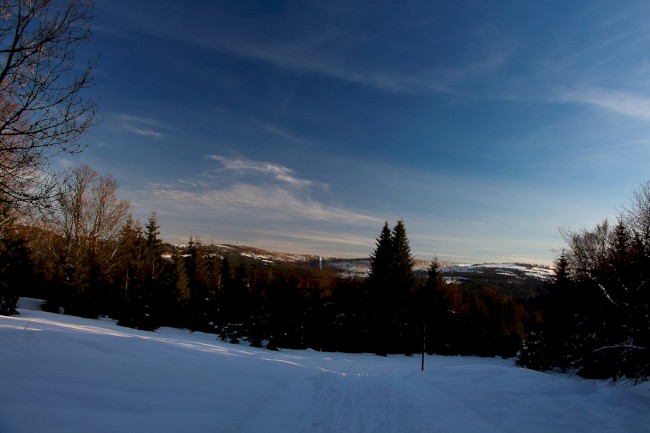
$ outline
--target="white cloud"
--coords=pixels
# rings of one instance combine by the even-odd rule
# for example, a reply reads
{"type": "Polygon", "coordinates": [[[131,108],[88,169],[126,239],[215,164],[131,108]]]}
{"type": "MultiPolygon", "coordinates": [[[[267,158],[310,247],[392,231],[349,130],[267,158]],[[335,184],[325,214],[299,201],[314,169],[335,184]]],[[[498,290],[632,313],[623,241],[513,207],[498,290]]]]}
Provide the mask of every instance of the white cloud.
{"type": "Polygon", "coordinates": [[[221,163],[222,169],[241,174],[254,173],[260,175],[269,177],[292,186],[302,188],[312,186],[312,181],[301,179],[295,175],[295,171],[281,165],[269,162],[256,161],[245,159],[239,159],[229,158],[218,155],[208,155],[206,159],[217,161],[221,163]]]}
{"type": "MultiPolygon", "coordinates": [[[[216,5],[207,8],[212,11],[197,15],[196,11],[186,10],[173,2],[164,2],[159,11],[153,11],[155,18],[138,23],[138,30],[159,38],[241,58],[264,63],[299,74],[314,74],[348,82],[395,92],[419,93],[423,91],[458,94],[460,82],[500,69],[507,63],[517,46],[510,36],[489,25],[467,28],[463,33],[468,41],[457,49],[465,54],[454,58],[452,67],[441,65],[431,53],[435,48],[414,44],[409,35],[382,42],[382,37],[370,37],[362,27],[341,23],[339,14],[332,11],[332,6],[325,7],[325,12],[310,26],[291,26],[283,31],[270,31],[262,26],[244,31],[248,27],[235,24],[240,18],[216,5]],[[211,15],[217,16],[220,22],[186,27],[183,23],[200,21],[211,15]],[[176,19],[182,15],[186,19],[176,19]]],[[[406,18],[395,16],[378,25],[395,27],[394,20],[406,18]]],[[[402,25],[419,26],[410,19],[402,25]]],[[[426,19],[418,25],[428,26],[426,19]]],[[[257,21],[252,19],[249,24],[257,21]]]]}
{"type": "Polygon", "coordinates": [[[284,244],[284,249],[288,251],[292,250],[315,253],[327,253],[331,255],[350,255],[344,251],[354,251],[352,256],[357,257],[364,254],[369,253],[374,241],[374,234],[365,236],[360,234],[341,231],[334,229],[328,232],[324,232],[315,230],[297,230],[287,229],[269,230],[261,229],[255,231],[260,244],[265,244],[272,248],[282,247],[284,244]]]}
{"type": "Polygon", "coordinates": [[[272,64],[278,67],[300,73],[317,74],[348,82],[395,92],[417,93],[421,91],[457,94],[459,85],[464,80],[470,79],[501,68],[506,62],[514,50],[507,46],[500,51],[491,52],[478,59],[452,67],[436,68],[427,66],[425,62],[415,69],[401,69],[392,64],[383,64],[379,63],[368,66],[351,60],[340,53],[333,54],[300,42],[285,43],[256,41],[252,43],[224,38],[212,38],[185,36],[188,43],[214,50],[227,52],[232,55],[272,64]]]}
{"type": "Polygon", "coordinates": [[[125,114],[118,114],[116,117],[117,126],[127,131],[143,136],[157,138],[162,138],[165,134],[159,131],[163,128],[160,122],[154,119],[147,118],[125,114]]]}
{"type": "Polygon", "coordinates": [[[150,189],[145,194],[151,194],[167,204],[174,204],[179,208],[200,208],[221,214],[240,215],[242,224],[258,215],[264,215],[264,218],[287,221],[306,220],[315,221],[344,222],[348,224],[354,224],[370,222],[379,223],[379,219],[337,207],[329,207],[296,193],[277,186],[265,185],[237,184],[221,189],[214,189],[204,188],[194,191],[167,184],[149,184],[150,189]]]}
{"type": "Polygon", "coordinates": [[[570,101],[592,105],[610,110],[626,116],[646,121],[650,121],[650,98],[620,91],[594,88],[568,92],[564,95],[563,99],[570,101]]]}
{"type": "Polygon", "coordinates": [[[256,120],[251,120],[251,123],[255,124],[266,131],[289,141],[301,144],[309,144],[313,143],[313,141],[297,135],[278,126],[264,121],[256,120]]]}
{"type": "Polygon", "coordinates": [[[321,222],[350,224],[354,225],[367,223],[380,224],[380,220],[374,217],[315,200],[310,196],[316,187],[319,194],[328,192],[330,186],[300,178],[294,170],[273,162],[257,161],[244,158],[231,158],[219,155],[209,155],[204,158],[208,161],[215,161],[219,163],[219,167],[200,174],[195,178],[183,179],[170,183],[151,183],[146,190],[139,193],[136,202],[147,202],[149,206],[159,208],[172,206],[182,213],[188,211],[200,214],[207,212],[211,215],[227,218],[234,218],[244,226],[258,223],[262,219],[294,223],[321,222]]]}

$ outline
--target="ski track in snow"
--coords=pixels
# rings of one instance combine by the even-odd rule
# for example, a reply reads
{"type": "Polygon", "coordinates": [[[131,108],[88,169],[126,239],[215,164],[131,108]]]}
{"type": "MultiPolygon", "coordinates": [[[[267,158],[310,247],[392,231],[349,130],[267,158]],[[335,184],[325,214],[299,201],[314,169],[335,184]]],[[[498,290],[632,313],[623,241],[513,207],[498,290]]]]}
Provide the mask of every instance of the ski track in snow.
{"type": "Polygon", "coordinates": [[[585,381],[562,375],[550,375],[514,367],[509,360],[465,357],[426,357],[426,371],[420,372],[420,358],[284,350],[277,352],[218,342],[214,336],[163,327],[155,333],[119,327],[111,320],[92,320],[21,309],[21,316],[0,317],[0,427],[0,433],[29,433],[40,431],[67,433],[105,432],[172,433],[183,431],[194,433],[541,433],[553,432],[628,433],[650,432],[650,386],[627,388],[600,382],[585,381]]]}
{"type": "Polygon", "coordinates": [[[271,399],[264,398],[254,411],[255,417],[250,419],[248,424],[239,431],[244,432],[276,431],[302,433],[336,433],[347,432],[368,433],[372,432],[393,433],[405,432],[414,433],[427,433],[436,431],[422,424],[421,412],[409,403],[409,397],[396,387],[395,378],[389,374],[383,374],[324,371],[318,374],[305,379],[287,387],[280,398],[277,394],[271,399]]]}
{"type": "Polygon", "coordinates": [[[419,419],[414,407],[410,406],[401,395],[397,393],[392,383],[393,377],[389,375],[379,376],[363,373],[324,373],[312,379],[312,402],[306,407],[313,409],[302,415],[302,424],[296,431],[300,433],[338,433],[343,431],[392,433],[406,431],[416,433],[425,432],[414,422],[419,419]]]}

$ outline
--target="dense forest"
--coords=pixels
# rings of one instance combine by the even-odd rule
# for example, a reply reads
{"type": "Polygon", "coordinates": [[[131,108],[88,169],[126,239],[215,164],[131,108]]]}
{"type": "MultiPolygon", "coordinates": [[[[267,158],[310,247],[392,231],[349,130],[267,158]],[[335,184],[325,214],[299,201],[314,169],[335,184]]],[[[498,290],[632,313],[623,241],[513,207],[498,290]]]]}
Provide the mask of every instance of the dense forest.
{"type": "Polygon", "coordinates": [[[28,217],[4,208],[0,254],[0,307],[3,314],[13,314],[18,296],[42,297],[49,311],[90,317],[109,316],[124,326],[152,330],[164,325],[212,333],[226,341],[270,348],[308,348],[331,351],[414,354],[418,353],[515,357],[521,366],[543,370],[573,371],[586,377],[647,379],[648,373],[650,246],[650,183],[645,183],[613,228],[605,221],[593,230],[565,231],[566,247],[557,260],[554,278],[536,294],[523,298],[489,285],[453,283],[443,280],[439,262],[433,258],[425,275],[415,273],[404,220],[382,226],[370,257],[370,272],[367,278],[340,276],[314,262],[262,262],[231,254],[216,245],[204,245],[199,238],[190,237],[186,246],[177,246],[164,243],[155,210],[144,224],[130,216],[130,205],[117,197],[117,182],[110,176],[101,176],[88,166],[80,166],[61,185],[51,206],[28,217]]]}
{"type": "Polygon", "coordinates": [[[168,245],[161,238],[156,212],[152,213],[144,225],[129,216],[129,204],[117,198],[117,184],[111,176],[101,176],[87,166],[82,166],[63,184],[52,207],[27,222],[18,220],[5,227],[2,246],[3,266],[2,307],[5,314],[12,314],[18,295],[46,298],[45,307],[51,311],[90,317],[106,316],[116,319],[120,325],[152,330],[160,326],[172,326],[213,333],[230,342],[246,341],[250,344],[272,348],[311,348],[321,350],[412,354],[421,351],[424,343],[429,353],[514,356],[527,327],[533,320],[522,304],[493,290],[481,290],[443,282],[438,262],[433,260],[426,276],[416,276],[404,222],[399,220],[391,230],[386,222],[377,241],[376,250],[371,257],[371,271],[368,278],[345,278],[313,263],[288,262],[268,263],[226,253],[215,245],[204,245],[199,238],[190,238],[185,246],[168,245]]]}

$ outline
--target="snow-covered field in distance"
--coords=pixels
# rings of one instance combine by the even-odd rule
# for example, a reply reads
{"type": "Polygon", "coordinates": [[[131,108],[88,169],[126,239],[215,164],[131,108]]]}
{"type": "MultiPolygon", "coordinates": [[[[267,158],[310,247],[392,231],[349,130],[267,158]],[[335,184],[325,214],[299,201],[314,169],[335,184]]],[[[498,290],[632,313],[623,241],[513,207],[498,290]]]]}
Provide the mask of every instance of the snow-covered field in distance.
{"type": "MultiPolygon", "coordinates": [[[[488,270],[492,270],[499,274],[516,278],[525,277],[531,278],[543,281],[548,280],[553,274],[553,269],[548,267],[530,264],[506,263],[486,263],[484,264],[441,264],[441,269],[442,273],[450,278],[455,274],[462,273],[482,273],[488,270]]],[[[327,259],[326,266],[338,269],[344,276],[351,277],[366,277],[370,270],[370,259],[327,259]]],[[[414,266],[414,271],[424,273],[429,269],[431,262],[422,260],[416,260],[414,266]]]]}
{"type": "Polygon", "coordinates": [[[548,267],[527,264],[509,263],[487,263],[483,264],[463,264],[447,265],[443,266],[443,273],[466,272],[481,272],[486,269],[493,269],[498,273],[504,275],[516,276],[520,274],[525,276],[542,280],[546,280],[554,275],[554,270],[548,267]]]}
{"type": "Polygon", "coordinates": [[[212,335],[165,328],[152,333],[119,327],[111,319],[92,320],[37,311],[38,302],[22,299],[18,316],[0,318],[0,433],[40,432],[83,433],[246,432],[383,432],[489,433],[494,432],[650,432],[650,386],[585,381],[565,375],[547,374],[514,367],[512,360],[460,357],[426,356],[424,372],[420,371],[420,357],[388,356],[285,350],[277,352],[220,342],[212,335]]]}
{"type": "MultiPolygon", "coordinates": [[[[238,256],[253,260],[265,265],[284,263],[292,263],[304,266],[313,266],[314,270],[319,269],[321,263],[324,268],[329,268],[339,275],[348,278],[364,278],[368,276],[370,269],[370,257],[351,258],[323,257],[311,254],[300,254],[276,251],[272,251],[244,245],[220,244],[215,246],[220,255],[227,255],[231,257],[231,263],[238,263],[232,258],[238,256]]],[[[453,263],[441,263],[441,269],[450,281],[454,279],[454,274],[461,273],[482,273],[488,270],[493,270],[499,274],[516,278],[531,278],[541,280],[546,280],[553,275],[553,268],[532,264],[508,263],[461,264],[453,263]]],[[[431,264],[431,260],[415,259],[413,269],[416,273],[425,274],[431,264]]],[[[173,247],[184,248],[188,245],[177,245],[173,247]]],[[[165,257],[171,260],[171,253],[167,253],[165,257]]]]}

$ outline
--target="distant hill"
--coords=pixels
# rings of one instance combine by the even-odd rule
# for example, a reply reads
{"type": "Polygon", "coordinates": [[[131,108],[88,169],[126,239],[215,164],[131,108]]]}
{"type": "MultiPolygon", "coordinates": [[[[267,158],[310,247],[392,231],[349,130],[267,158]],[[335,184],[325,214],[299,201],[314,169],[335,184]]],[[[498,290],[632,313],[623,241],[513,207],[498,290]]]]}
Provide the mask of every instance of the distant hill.
{"type": "Polygon", "coordinates": [[[457,265],[448,265],[443,267],[444,278],[449,283],[456,283],[471,288],[479,289],[496,290],[508,295],[516,299],[526,299],[534,297],[542,290],[553,274],[553,270],[549,267],[537,265],[516,263],[493,263],[489,264],[457,265]]]}
{"type": "MultiPolygon", "coordinates": [[[[450,284],[458,284],[470,289],[479,289],[496,290],[517,299],[526,299],[536,296],[554,272],[550,267],[531,264],[517,263],[486,263],[484,264],[442,264],[442,271],[446,282],[450,284]]],[[[316,270],[321,268],[327,269],[335,275],[344,278],[367,278],[370,268],[370,261],[368,257],[362,258],[348,258],[322,257],[311,254],[301,254],[273,251],[242,245],[220,244],[207,247],[211,253],[216,253],[222,256],[228,256],[231,264],[236,266],[241,260],[248,265],[269,266],[275,265],[288,266],[294,266],[316,270]]],[[[425,277],[430,261],[416,259],[414,269],[417,276],[425,277]]],[[[185,248],[182,244],[171,248],[185,248]]]]}

